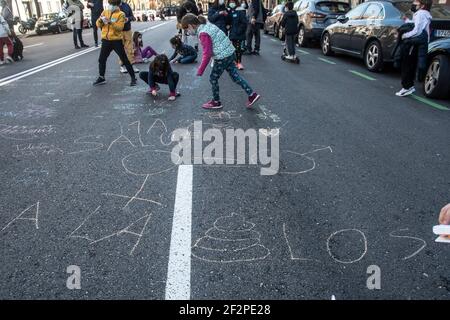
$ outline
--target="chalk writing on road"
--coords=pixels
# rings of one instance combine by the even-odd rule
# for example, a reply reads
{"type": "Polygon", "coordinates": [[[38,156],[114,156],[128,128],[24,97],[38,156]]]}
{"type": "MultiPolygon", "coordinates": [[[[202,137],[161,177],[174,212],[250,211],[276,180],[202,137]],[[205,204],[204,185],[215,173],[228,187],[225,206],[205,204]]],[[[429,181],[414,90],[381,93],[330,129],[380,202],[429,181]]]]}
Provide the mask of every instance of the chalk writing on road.
{"type": "Polygon", "coordinates": [[[40,202],[38,200],[38,202],[28,207],[24,210],[1,229],[0,232],[4,231],[14,223],[17,221],[25,220],[28,221],[34,221],[36,230],[37,229],[39,229],[39,206],[40,202]]]}
{"type": "Polygon", "coordinates": [[[0,136],[7,139],[18,140],[30,140],[38,137],[47,136],[56,132],[56,126],[52,125],[46,125],[38,126],[30,125],[32,126],[18,125],[10,125],[0,124],[0,136]]]}
{"type": "Polygon", "coordinates": [[[230,216],[225,216],[217,219],[214,223],[214,227],[209,229],[204,236],[196,241],[192,248],[192,255],[201,260],[209,262],[227,263],[234,262],[247,262],[259,260],[263,260],[270,255],[270,250],[260,243],[261,234],[254,230],[255,224],[244,220],[244,217],[233,212],[230,216]]]}

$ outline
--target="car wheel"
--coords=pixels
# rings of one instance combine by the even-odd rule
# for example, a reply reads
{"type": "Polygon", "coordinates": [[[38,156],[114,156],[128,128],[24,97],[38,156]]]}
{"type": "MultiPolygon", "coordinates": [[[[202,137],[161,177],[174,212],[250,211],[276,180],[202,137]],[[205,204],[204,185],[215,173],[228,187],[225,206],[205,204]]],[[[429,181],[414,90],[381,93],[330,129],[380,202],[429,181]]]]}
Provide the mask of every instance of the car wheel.
{"type": "Polygon", "coordinates": [[[367,69],[372,72],[378,72],[382,69],[383,63],[382,53],[381,46],[379,42],[375,40],[372,40],[368,45],[365,51],[364,59],[367,69]]]}
{"type": "Polygon", "coordinates": [[[276,24],[275,24],[273,28],[273,36],[275,36],[276,37],[278,32],[276,24]]]}
{"type": "Polygon", "coordinates": [[[19,26],[18,29],[21,34],[26,34],[27,30],[27,29],[22,26],[19,26]]]}
{"type": "Polygon", "coordinates": [[[37,36],[38,35],[42,35],[43,33],[40,31],[36,31],[37,36]]]}
{"type": "Polygon", "coordinates": [[[333,52],[331,48],[330,34],[329,33],[325,33],[322,38],[321,40],[321,44],[322,52],[325,56],[329,56],[333,55],[333,52]]]}
{"type": "Polygon", "coordinates": [[[443,55],[436,55],[432,60],[429,66],[425,77],[424,84],[424,91],[426,96],[432,98],[445,98],[449,95],[450,89],[450,57],[443,55]]]}
{"type": "Polygon", "coordinates": [[[263,30],[264,34],[268,35],[266,34],[268,34],[268,29],[267,31],[266,26],[264,23],[264,27],[263,30]]]}
{"type": "Polygon", "coordinates": [[[307,47],[309,43],[305,35],[305,30],[304,26],[300,26],[298,34],[298,45],[301,47],[307,47]]]}
{"type": "Polygon", "coordinates": [[[57,32],[59,35],[62,31],[62,30],[61,26],[58,26],[57,28],[57,32]]]}

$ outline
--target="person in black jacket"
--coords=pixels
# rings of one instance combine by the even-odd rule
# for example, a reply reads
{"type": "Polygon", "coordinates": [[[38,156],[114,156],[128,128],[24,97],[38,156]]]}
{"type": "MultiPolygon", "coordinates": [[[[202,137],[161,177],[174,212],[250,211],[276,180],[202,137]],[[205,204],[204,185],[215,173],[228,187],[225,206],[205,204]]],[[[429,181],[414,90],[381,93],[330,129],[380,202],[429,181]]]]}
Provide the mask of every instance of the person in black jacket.
{"type": "Polygon", "coordinates": [[[173,54],[169,59],[170,63],[174,63],[187,64],[195,62],[197,57],[197,52],[193,47],[183,43],[180,37],[179,36],[175,36],[170,39],[171,46],[175,50],[173,54]],[[177,56],[180,55],[180,57],[177,56]]]}
{"type": "Polygon", "coordinates": [[[246,13],[245,9],[241,7],[239,0],[228,0],[228,20],[227,24],[230,26],[229,31],[229,38],[232,42],[236,50],[235,52],[236,58],[236,66],[239,70],[243,70],[244,68],[242,64],[242,43],[246,38],[247,20],[246,13]]]}
{"type": "Polygon", "coordinates": [[[297,12],[293,10],[293,1],[288,1],[285,5],[286,10],[281,21],[281,25],[285,31],[285,37],[287,52],[286,58],[292,60],[296,58],[295,51],[295,38],[298,30],[298,26],[299,22],[297,12]]]}
{"type": "MultiPolygon", "coordinates": [[[[199,10],[197,5],[195,1],[193,0],[185,0],[180,6],[177,11],[177,20],[179,27],[178,27],[180,35],[182,35],[182,39],[183,43],[188,44],[188,34],[186,30],[182,30],[180,26],[181,22],[181,20],[186,14],[191,13],[195,15],[199,15],[199,10]]],[[[195,47],[198,48],[198,44],[196,44],[195,47]]]]}
{"type": "Polygon", "coordinates": [[[267,13],[263,5],[261,0],[250,0],[252,1],[248,4],[247,15],[249,22],[247,28],[247,34],[246,41],[247,47],[246,54],[252,54],[259,55],[260,45],[260,30],[264,27],[264,23],[267,17],[267,13]],[[252,46],[253,36],[255,37],[255,43],[254,50],[252,50],[252,46]]]}
{"type": "Polygon", "coordinates": [[[228,34],[227,29],[226,27],[228,18],[227,19],[228,13],[228,12],[225,5],[225,0],[215,0],[212,6],[211,5],[208,11],[208,19],[210,23],[214,24],[226,34],[228,34]]]}
{"type": "Polygon", "coordinates": [[[100,17],[104,9],[103,6],[103,1],[101,0],[88,0],[87,7],[91,9],[91,21],[93,28],[93,32],[95,44],[95,47],[98,47],[98,27],[96,26],[96,22],[100,17]]]}

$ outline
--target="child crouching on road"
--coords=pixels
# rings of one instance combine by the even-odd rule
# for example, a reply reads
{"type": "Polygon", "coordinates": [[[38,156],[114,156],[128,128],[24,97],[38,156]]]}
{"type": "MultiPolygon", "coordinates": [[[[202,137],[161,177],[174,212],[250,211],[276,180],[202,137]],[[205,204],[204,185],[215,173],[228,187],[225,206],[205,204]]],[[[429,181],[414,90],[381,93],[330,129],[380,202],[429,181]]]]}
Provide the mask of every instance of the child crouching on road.
{"type": "Polygon", "coordinates": [[[173,72],[169,63],[169,60],[165,54],[161,54],[156,56],[150,65],[148,72],[141,72],[139,75],[141,79],[147,83],[150,87],[149,93],[156,98],[159,87],[157,83],[168,84],[170,92],[168,100],[171,101],[175,100],[177,96],[181,96],[176,90],[179,79],[179,75],[177,72],[173,72]]]}
{"type": "Polygon", "coordinates": [[[181,38],[179,36],[175,36],[170,39],[171,46],[175,50],[173,54],[169,59],[171,63],[174,63],[187,64],[195,62],[197,58],[197,52],[193,47],[182,42],[181,38]],[[177,58],[178,54],[179,55],[181,56],[177,58]]]}
{"type": "Polygon", "coordinates": [[[192,14],[187,14],[182,18],[181,23],[183,28],[188,30],[190,34],[198,34],[203,50],[202,62],[197,72],[198,77],[203,74],[211,58],[214,57],[214,64],[210,76],[210,82],[212,86],[213,99],[201,106],[206,109],[218,109],[222,108],[222,104],[220,100],[218,79],[226,69],[232,80],[243,88],[248,96],[247,108],[251,107],[260,97],[239,74],[235,64],[235,48],[225,33],[216,26],[210,23],[202,16],[196,16],[192,14]]]}
{"type": "Polygon", "coordinates": [[[135,86],[137,82],[133,68],[125,52],[123,41],[123,30],[125,23],[125,14],[121,11],[119,7],[121,0],[108,0],[109,5],[107,9],[103,11],[96,23],[97,27],[101,29],[102,37],[102,44],[99,59],[99,77],[93,84],[94,86],[104,84],[106,83],[105,77],[106,65],[107,60],[111,52],[115,51],[126,68],[131,77],[131,81],[130,86],[135,86]]]}

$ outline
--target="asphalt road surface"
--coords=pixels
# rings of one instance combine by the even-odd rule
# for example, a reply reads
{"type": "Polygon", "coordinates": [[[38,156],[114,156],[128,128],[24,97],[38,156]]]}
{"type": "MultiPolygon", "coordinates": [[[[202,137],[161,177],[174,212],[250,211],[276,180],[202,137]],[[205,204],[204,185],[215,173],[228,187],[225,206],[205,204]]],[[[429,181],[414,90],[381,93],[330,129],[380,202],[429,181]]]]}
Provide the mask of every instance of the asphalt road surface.
{"type": "MultiPolygon", "coordinates": [[[[25,61],[0,67],[0,236],[1,240],[0,299],[330,299],[333,295],[338,299],[448,299],[450,295],[450,245],[436,242],[431,228],[436,224],[440,208],[450,201],[450,101],[424,99],[420,89],[414,97],[400,98],[393,95],[400,87],[399,74],[390,68],[381,74],[367,73],[361,61],[340,56],[324,58],[318,48],[299,49],[300,66],[281,61],[281,43],[270,36],[262,37],[261,56],[244,57],[245,70],[241,73],[262,97],[252,110],[245,109],[246,95],[225,74],[220,81],[223,111],[205,111],[200,105],[210,99],[209,66],[203,77],[195,77],[196,65],[175,65],[174,70],[180,73],[179,98],[174,102],[167,101],[168,89],[163,85],[158,98],[150,98],[142,81],[135,87],[129,87],[129,76],[119,73],[116,55],[112,54],[108,62],[106,86],[92,87],[97,71],[98,48],[74,51],[69,33],[25,38],[25,61]],[[261,176],[261,165],[176,165],[170,160],[172,132],[178,128],[192,128],[195,120],[202,121],[204,131],[211,128],[273,129],[280,142],[280,162],[278,174],[261,176]],[[76,265],[81,272],[81,289],[67,288],[67,278],[78,275],[76,265]],[[369,283],[379,283],[379,289],[368,289],[369,283]]],[[[175,21],[134,23],[135,30],[144,30],[144,44],[150,44],[159,52],[172,53],[168,39],[175,34],[175,21]]],[[[91,30],[83,32],[87,43],[93,45],[91,30]]]]}

